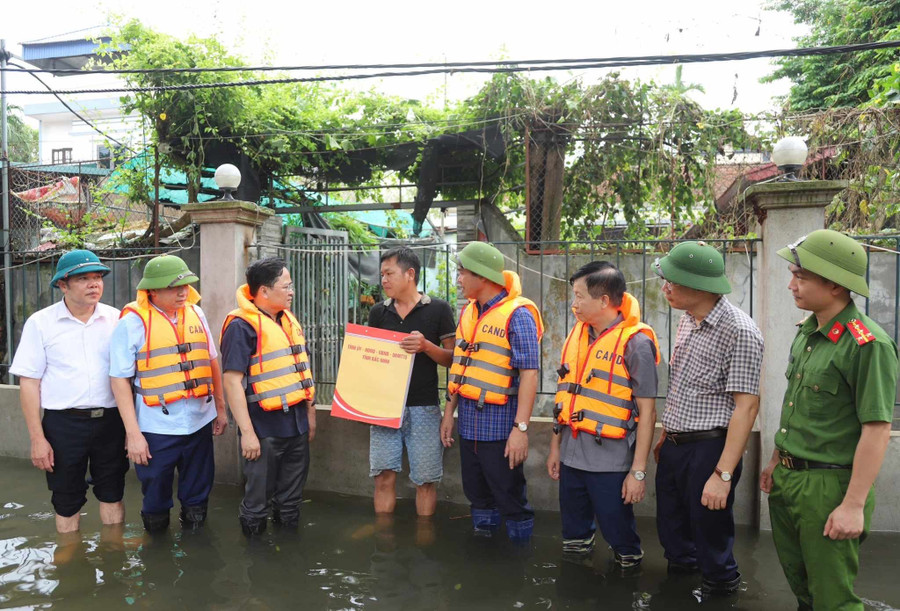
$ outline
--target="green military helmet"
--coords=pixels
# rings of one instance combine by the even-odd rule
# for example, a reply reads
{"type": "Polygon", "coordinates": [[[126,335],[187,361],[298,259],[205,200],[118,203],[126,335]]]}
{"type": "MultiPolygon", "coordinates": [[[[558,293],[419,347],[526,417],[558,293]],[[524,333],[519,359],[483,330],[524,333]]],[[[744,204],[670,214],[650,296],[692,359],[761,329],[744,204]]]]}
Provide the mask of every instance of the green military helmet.
{"type": "Polygon", "coordinates": [[[181,258],[173,255],[163,255],[151,259],[145,266],[142,278],[137,286],[137,290],[161,289],[180,286],[197,282],[199,279],[196,274],[192,272],[181,258]]]}
{"type": "Polygon", "coordinates": [[[72,250],[62,255],[57,264],[56,272],[52,278],[50,283],[52,287],[58,288],[58,280],[66,280],[70,277],[95,272],[101,273],[104,276],[110,272],[110,268],[100,262],[96,254],[88,250],[72,250]]]}
{"type": "Polygon", "coordinates": [[[664,257],[655,262],[656,273],[661,277],[674,284],[715,294],[728,294],[733,289],[725,275],[725,264],[721,253],[704,242],[684,242],[677,245],[664,257]]]}
{"type": "Polygon", "coordinates": [[[865,250],[857,240],[834,230],[823,229],[815,231],[782,249],[777,251],[778,255],[788,261],[865,297],[870,296],[865,277],[867,266],[867,255],[865,250]]]}
{"type": "Polygon", "coordinates": [[[484,242],[470,242],[458,255],[459,264],[464,268],[501,286],[505,285],[506,281],[503,274],[504,268],[504,259],[502,253],[492,245],[484,242]]]}

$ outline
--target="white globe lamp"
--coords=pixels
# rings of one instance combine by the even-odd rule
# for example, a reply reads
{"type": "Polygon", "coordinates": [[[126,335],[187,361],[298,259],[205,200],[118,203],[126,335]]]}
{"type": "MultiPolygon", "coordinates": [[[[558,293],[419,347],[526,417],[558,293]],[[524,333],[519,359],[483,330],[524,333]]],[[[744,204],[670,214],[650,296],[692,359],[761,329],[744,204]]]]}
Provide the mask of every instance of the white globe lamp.
{"type": "Polygon", "coordinates": [[[808,153],[808,147],[803,139],[795,136],[783,138],[776,143],[772,152],[772,157],[773,161],[778,168],[784,172],[784,176],[779,180],[786,181],[797,181],[796,172],[802,168],[806,161],[808,153]]]}
{"type": "Polygon", "coordinates": [[[241,181],[241,174],[238,168],[231,164],[223,164],[218,167],[215,172],[214,179],[218,188],[223,192],[222,201],[234,201],[233,193],[238,187],[241,181]]]}

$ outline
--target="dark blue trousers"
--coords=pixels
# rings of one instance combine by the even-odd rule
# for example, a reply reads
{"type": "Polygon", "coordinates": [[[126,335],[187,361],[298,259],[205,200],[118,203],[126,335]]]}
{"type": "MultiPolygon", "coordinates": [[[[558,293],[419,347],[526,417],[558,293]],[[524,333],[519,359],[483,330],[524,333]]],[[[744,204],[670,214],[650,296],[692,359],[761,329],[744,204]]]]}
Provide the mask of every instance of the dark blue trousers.
{"type": "Polygon", "coordinates": [[[190,435],[172,435],[144,433],[152,457],[147,466],[136,465],[135,469],[142,486],[143,499],[142,512],[152,514],[166,513],[174,506],[172,495],[175,471],[178,470],[178,488],[177,495],[182,507],[205,505],[212,488],[214,476],[214,459],[212,433],[212,422],[190,435]]]}
{"type": "Polygon", "coordinates": [[[509,459],[504,456],[506,441],[476,441],[461,439],[460,447],[463,490],[473,509],[492,510],[496,508],[504,519],[516,522],[534,518],[534,511],[526,499],[526,482],[522,464],[514,469],[509,469],[509,459]]]}
{"type": "Polygon", "coordinates": [[[737,578],[737,564],[732,551],[735,533],[733,508],[736,487],[742,470],[742,460],[734,470],[726,509],[714,511],[708,509],[701,504],[702,491],[707,481],[714,472],[725,444],[725,437],[721,437],[676,445],[668,438],[662,447],[656,477],[657,515],[657,529],[667,560],[682,564],[697,564],[704,578],[711,581],[729,581],[737,578]]]}
{"type": "Polygon", "coordinates": [[[589,539],[595,530],[595,519],[605,540],[619,555],[640,555],[642,552],[632,505],[624,504],[621,494],[623,484],[628,472],[591,472],[573,468],[560,464],[559,497],[563,540],[589,539]]]}

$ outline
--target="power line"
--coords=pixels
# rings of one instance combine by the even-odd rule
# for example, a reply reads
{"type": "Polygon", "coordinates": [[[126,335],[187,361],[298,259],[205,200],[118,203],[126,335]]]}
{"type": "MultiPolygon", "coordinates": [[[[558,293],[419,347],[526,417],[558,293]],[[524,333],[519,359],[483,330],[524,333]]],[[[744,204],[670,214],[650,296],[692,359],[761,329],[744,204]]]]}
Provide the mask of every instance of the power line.
{"type": "MultiPolygon", "coordinates": [[[[761,58],[806,56],[839,54],[900,47],[900,40],[837,46],[712,54],[656,56],[644,56],[620,58],[573,60],[526,60],[533,63],[491,62],[465,64],[461,67],[453,67],[443,64],[405,64],[411,66],[438,66],[431,68],[412,70],[318,76],[281,78],[226,82],[196,83],[139,87],[121,87],[86,89],[54,90],[50,93],[67,94],[139,93],[211,89],[309,82],[343,81],[438,74],[469,73],[513,73],[535,71],[556,71],[694,63],[706,63],[726,61],[739,61],[761,58]]],[[[19,95],[45,95],[44,91],[16,90],[7,93],[19,95]]],[[[221,71],[224,69],[210,68],[185,70],[221,71]]],[[[172,72],[179,69],[153,69],[160,72],[172,72]]],[[[229,68],[231,70],[252,71],[248,68],[229,68]]],[[[357,65],[346,69],[364,69],[357,65]]],[[[92,72],[75,71],[80,74],[92,74],[92,72]]],[[[109,74],[115,74],[115,71],[100,71],[109,74]]],[[[403,63],[384,66],[403,66],[403,63]]]]}
{"type": "MultiPolygon", "coordinates": [[[[133,153],[137,153],[133,149],[99,129],[90,121],[80,114],[74,109],[60,96],[59,92],[56,92],[35,73],[31,73],[31,76],[40,82],[50,93],[54,95],[61,104],[73,114],[95,131],[107,139],[132,152],[133,153]]],[[[10,62],[11,65],[19,66],[20,65],[10,62]]]]}
{"type": "Polygon", "coordinates": [[[845,45],[808,47],[796,49],[786,49],[708,54],[654,55],[640,56],[616,56],[601,58],[581,58],[477,61],[463,62],[435,62],[380,64],[338,64],[283,66],[241,66],[129,69],[117,69],[27,68],[21,67],[11,72],[49,73],[53,75],[122,74],[163,74],[237,72],[356,70],[439,69],[439,72],[467,72],[469,68],[490,67],[502,68],[507,67],[538,66],[546,70],[568,68],[582,64],[617,67],[681,63],[696,63],[726,61],[736,61],[766,57],[802,56],[850,53],[879,49],[900,47],[900,41],[878,41],[845,45]]]}

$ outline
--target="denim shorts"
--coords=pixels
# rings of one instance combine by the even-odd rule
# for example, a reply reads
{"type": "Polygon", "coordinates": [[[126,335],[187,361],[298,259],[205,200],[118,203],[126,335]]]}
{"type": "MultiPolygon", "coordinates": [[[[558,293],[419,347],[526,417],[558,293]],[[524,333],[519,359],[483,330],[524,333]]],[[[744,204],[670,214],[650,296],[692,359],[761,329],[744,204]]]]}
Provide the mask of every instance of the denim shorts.
{"type": "Polygon", "coordinates": [[[443,453],[443,446],[440,439],[440,427],[442,415],[438,406],[406,406],[400,430],[379,426],[372,426],[370,430],[370,477],[374,477],[383,471],[391,470],[399,473],[402,469],[402,451],[405,444],[410,465],[410,479],[416,486],[440,481],[443,473],[442,459],[443,453]]]}

